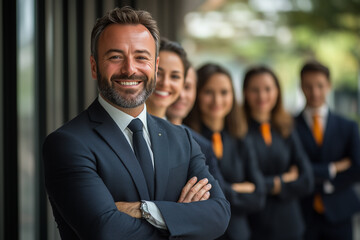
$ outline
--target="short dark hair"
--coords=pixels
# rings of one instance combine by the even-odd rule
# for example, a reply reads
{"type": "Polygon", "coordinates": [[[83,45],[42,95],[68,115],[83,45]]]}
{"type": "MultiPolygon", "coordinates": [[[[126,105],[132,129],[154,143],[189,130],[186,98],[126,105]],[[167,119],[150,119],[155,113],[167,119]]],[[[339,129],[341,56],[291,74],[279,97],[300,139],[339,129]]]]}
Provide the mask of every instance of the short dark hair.
{"type": "Polygon", "coordinates": [[[92,31],[91,36],[91,54],[97,62],[98,52],[97,54],[98,46],[98,40],[101,34],[108,25],[112,24],[139,24],[143,25],[148,29],[155,41],[156,47],[156,56],[158,56],[159,51],[160,39],[160,35],[158,27],[156,21],[154,20],[149,12],[140,10],[135,10],[128,6],[120,8],[116,8],[108,12],[101,18],[97,19],[96,23],[92,31]]]}
{"type": "Polygon", "coordinates": [[[179,56],[183,64],[184,70],[184,79],[186,78],[187,72],[190,66],[190,64],[187,58],[187,56],[186,52],[181,45],[177,42],[168,40],[169,39],[163,38],[162,37],[160,44],[160,50],[158,51],[167,51],[172,52],[179,56]]]}
{"type": "Polygon", "coordinates": [[[329,67],[327,67],[316,60],[306,61],[302,68],[300,72],[301,79],[302,81],[303,77],[306,73],[313,72],[318,72],[322,73],[326,76],[328,81],[330,81],[330,72],[328,68],[329,67]]]}

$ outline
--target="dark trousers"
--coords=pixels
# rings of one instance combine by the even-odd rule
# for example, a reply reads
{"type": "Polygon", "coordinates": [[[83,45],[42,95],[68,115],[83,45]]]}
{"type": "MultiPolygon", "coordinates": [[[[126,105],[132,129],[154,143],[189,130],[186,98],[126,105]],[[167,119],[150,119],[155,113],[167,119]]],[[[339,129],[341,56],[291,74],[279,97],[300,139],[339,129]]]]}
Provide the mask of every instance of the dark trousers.
{"type": "Polygon", "coordinates": [[[341,222],[337,223],[333,223],[328,221],[324,216],[317,213],[314,210],[311,219],[306,219],[306,230],[304,239],[309,240],[353,240],[352,222],[351,218],[341,222]]]}

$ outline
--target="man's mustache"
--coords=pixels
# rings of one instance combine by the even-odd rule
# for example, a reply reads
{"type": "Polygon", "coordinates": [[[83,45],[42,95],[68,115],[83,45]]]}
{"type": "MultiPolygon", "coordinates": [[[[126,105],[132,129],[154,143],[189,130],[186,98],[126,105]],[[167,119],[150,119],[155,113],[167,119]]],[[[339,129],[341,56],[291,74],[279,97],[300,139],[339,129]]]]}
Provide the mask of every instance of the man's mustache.
{"type": "Polygon", "coordinates": [[[146,76],[134,75],[129,76],[127,75],[122,74],[118,75],[112,75],[111,80],[138,80],[147,81],[147,77],[146,76]]]}

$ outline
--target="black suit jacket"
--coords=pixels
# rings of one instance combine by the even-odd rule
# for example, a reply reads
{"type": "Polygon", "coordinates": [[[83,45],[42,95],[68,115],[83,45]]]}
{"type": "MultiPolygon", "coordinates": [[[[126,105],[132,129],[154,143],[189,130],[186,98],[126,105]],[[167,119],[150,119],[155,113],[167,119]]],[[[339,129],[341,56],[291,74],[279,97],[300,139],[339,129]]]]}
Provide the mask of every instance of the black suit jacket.
{"type": "Polygon", "coordinates": [[[314,194],[319,192],[322,196],[325,207],[325,217],[330,221],[336,223],[350,218],[356,212],[360,210],[360,202],[353,188],[353,184],[360,180],[360,149],[359,130],[357,124],[331,112],[329,112],[322,146],[318,146],[315,141],[311,130],[305,121],[303,113],[296,117],[296,128],[302,142],[305,150],[309,157],[311,162],[316,183],[315,190],[313,194],[304,199],[303,204],[304,215],[311,217],[313,200],[314,194]],[[338,161],[346,157],[350,158],[352,162],[352,166],[347,171],[337,174],[334,179],[330,179],[328,166],[332,162],[338,161]],[[323,184],[325,180],[329,180],[336,190],[331,194],[326,194],[323,190],[323,184]]]}
{"type": "Polygon", "coordinates": [[[248,137],[252,139],[255,149],[260,168],[264,176],[265,180],[267,196],[265,208],[260,212],[250,215],[249,218],[253,235],[253,239],[289,239],[301,237],[304,232],[304,225],[299,203],[299,198],[303,197],[311,192],[313,187],[313,178],[311,172],[311,166],[295,131],[294,130],[288,138],[284,138],[275,130],[271,128],[272,139],[272,143],[269,147],[265,144],[260,131],[260,124],[252,120],[249,125],[248,137]],[[297,180],[292,182],[287,183],[281,182],[281,194],[274,196],[270,193],[273,187],[273,180],[274,176],[280,176],[289,170],[291,165],[296,165],[299,170],[299,176],[297,180]]]}
{"type": "Polygon", "coordinates": [[[43,151],[45,170],[45,181],[47,190],[60,233],[63,239],[142,239],[212,239],[222,234],[225,230],[230,217],[230,208],[218,184],[209,173],[205,164],[204,157],[199,148],[188,131],[181,127],[173,125],[164,120],[147,115],[147,119],[154,157],[155,171],[155,197],[154,201],[162,214],[167,225],[168,232],[161,231],[154,227],[145,220],[133,218],[117,210],[114,202],[121,201],[133,202],[143,200],[150,200],[145,181],[141,168],[129,144],[121,131],[112,119],[96,100],[89,108],[74,119],[48,136],[44,144],[43,151]],[[193,176],[200,178],[207,177],[212,185],[210,200],[191,203],[177,203],[181,191],[186,182],[193,176]]]}
{"type": "MultiPolygon", "coordinates": [[[[258,211],[265,205],[265,186],[264,179],[258,167],[252,144],[250,139],[243,140],[234,138],[225,130],[221,132],[221,134],[223,145],[223,157],[217,161],[223,178],[223,182],[222,187],[226,197],[231,204],[231,217],[228,229],[222,239],[229,239],[233,240],[238,239],[244,240],[249,239],[250,235],[251,235],[247,220],[247,214],[258,211]],[[232,189],[231,184],[244,182],[247,181],[254,183],[256,187],[255,192],[250,194],[238,193],[232,189]]],[[[202,132],[206,138],[211,139],[213,132],[204,125],[202,132]]]]}

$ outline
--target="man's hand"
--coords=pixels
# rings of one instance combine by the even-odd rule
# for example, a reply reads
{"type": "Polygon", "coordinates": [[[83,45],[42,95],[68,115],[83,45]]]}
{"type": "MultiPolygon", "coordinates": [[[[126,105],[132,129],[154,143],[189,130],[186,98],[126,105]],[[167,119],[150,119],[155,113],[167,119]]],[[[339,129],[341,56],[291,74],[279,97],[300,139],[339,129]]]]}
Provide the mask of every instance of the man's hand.
{"type": "Polygon", "coordinates": [[[130,216],[136,218],[141,218],[140,204],[142,203],[138,202],[115,202],[116,205],[118,210],[129,215],[130,216]]]}
{"type": "Polygon", "coordinates": [[[270,192],[274,195],[276,195],[280,194],[281,190],[281,181],[279,176],[275,176],[273,179],[273,186],[274,184],[272,191],[270,192]]]}
{"type": "Polygon", "coordinates": [[[284,183],[292,182],[293,181],[297,180],[299,175],[298,171],[298,167],[294,165],[292,165],[289,170],[289,171],[284,173],[283,175],[282,173],[282,179],[284,183]]]}
{"type": "Polygon", "coordinates": [[[187,203],[205,200],[209,199],[210,195],[211,184],[208,184],[208,179],[206,178],[203,179],[198,182],[197,181],[197,177],[192,177],[186,184],[183,188],[181,194],[179,198],[178,203],[187,203]]]}
{"type": "Polygon", "coordinates": [[[240,193],[252,193],[254,192],[256,187],[254,186],[256,185],[250,182],[243,182],[241,183],[235,183],[231,185],[232,189],[237,192],[240,193]]]}
{"type": "Polygon", "coordinates": [[[348,158],[343,158],[342,160],[335,162],[332,163],[334,164],[336,171],[336,173],[340,173],[347,170],[351,167],[351,163],[352,164],[350,159],[348,158]]]}

